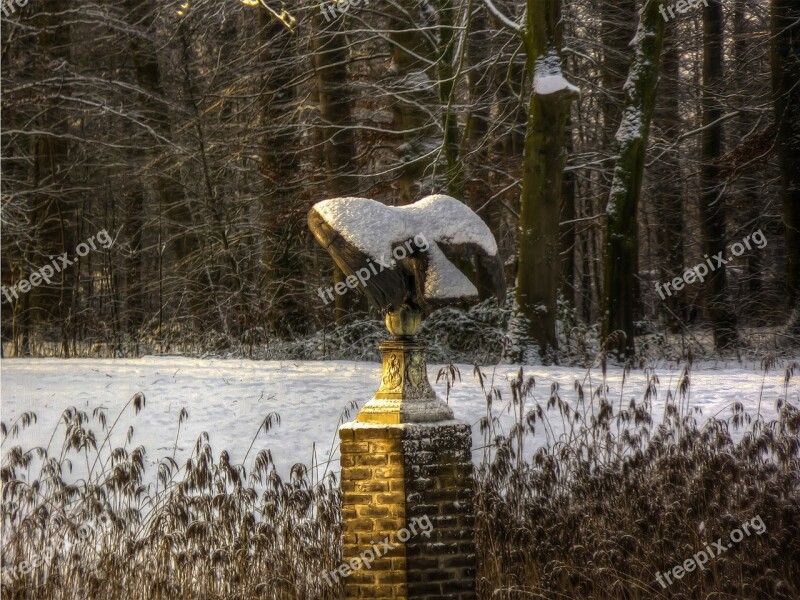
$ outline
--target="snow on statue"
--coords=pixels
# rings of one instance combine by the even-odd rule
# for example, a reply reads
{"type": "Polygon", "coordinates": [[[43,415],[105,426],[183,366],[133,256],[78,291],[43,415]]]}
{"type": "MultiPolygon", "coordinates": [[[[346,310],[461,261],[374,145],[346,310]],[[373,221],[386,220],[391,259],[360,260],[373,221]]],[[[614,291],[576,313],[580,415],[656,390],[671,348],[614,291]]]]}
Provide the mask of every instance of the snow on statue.
{"type": "Polygon", "coordinates": [[[308,216],[309,226],[317,240],[326,248],[339,268],[348,276],[356,278],[367,297],[385,312],[392,312],[404,306],[414,310],[493,295],[502,301],[505,296],[505,278],[495,239],[486,224],[465,204],[447,195],[432,195],[406,206],[390,207],[374,200],[350,197],[330,199],[315,204],[308,216]],[[479,291],[456,265],[465,270],[484,273],[488,289],[479,291]]]}

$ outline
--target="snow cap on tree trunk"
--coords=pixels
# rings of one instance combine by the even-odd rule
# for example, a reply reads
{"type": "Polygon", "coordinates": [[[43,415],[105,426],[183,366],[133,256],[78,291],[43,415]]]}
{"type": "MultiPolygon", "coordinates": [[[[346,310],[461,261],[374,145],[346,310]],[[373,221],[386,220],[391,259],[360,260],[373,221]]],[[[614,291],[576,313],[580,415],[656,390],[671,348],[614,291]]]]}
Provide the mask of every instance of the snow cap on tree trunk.
{"type": "Polygon", "coordinates": [[[541,95],[548,95],[560,92],[567,92],[571,94],[580,94],[579,88],[567,81],[563,76],[561,69],[561,61],[557,52],[552,48],[547,54],[538,58],[536,62],[534,77],[534,93],[541,95]]]}

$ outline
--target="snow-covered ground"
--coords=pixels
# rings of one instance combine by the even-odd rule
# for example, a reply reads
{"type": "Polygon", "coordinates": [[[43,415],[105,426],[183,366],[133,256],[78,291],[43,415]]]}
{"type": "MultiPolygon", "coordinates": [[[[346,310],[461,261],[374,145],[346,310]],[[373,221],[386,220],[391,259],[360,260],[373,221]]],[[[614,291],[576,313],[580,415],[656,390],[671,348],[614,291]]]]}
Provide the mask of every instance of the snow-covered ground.
{"type": "MultiPolygon", "coordinates": [[[[378,387],[380,364],[352,362],[209,360],[178,357],[149,357],[141,359],[115,360],[8,359],[0,361],[2,420],[9,428],[23,411],[34,411],[39,421],[2,445],[4,454],[14,444],[26,449],[39,445],[47,447],[63,410],[71,405],[90,414],[97,407],[105,407],[110,425],[122,407],[136,392],[144,392],[147,406],[136,417],[129,406],[116,429],[113,446],[122,445],[129,426],[135,428],[131,446],[144,445],[150,464],[174,452],[180,409],[186,408],[190,416],[181,426],[177,441],[176,461],[182,465],[202,431],[207,431],[216,457],[224,448],[235,465],[243,460],[264,417],[273,410],[281,415],[281,426],[259,435],[247,460],[248,466],[258,449],[270,448],[280,473],[285,476],[294,462],[310,463],[314,443],[319,462],[324,462],[332,449],[342,411],[352,400],[363,406],[378,387]]],[[[701,408],[703,417],[730,415],[730,403],[740,401],[749,413],[756,414],[761,399],[761,411],[768,420],[776,416],[776,399],[788,396],[789,401],[800,406],[800,377],[791,381],[787,393],[782,370],[771,371],[765,378],[759,370],[742,368],[707,368],[692,372],[690,405],[701,408]]],[[[561,398],[576,403],[575,380],[582,382],[587,399],[600,382],[600,371],[560,367],[528,367],[524,374],[536,377],[536,399],[545,403],[552,383],[559,383],[561,398]]],[[[456,417],[472,424],[475,448],[483,444],[478,422],[486,413],[485,401],[470,366],[460,364],[462,379],[449,394],[456,417]]],[[[675,390],[680,370],[657,369],[661,386],[653,409],[659,419],[667,389],[675,390]]],[[[498,413],[511,399],[508,383],[519,367],[503,365],[494,370],[495,384],[503,393],[503,403],[493,407],[498,413]]],[[[632,397],[641,400],[646,381],[644,371],[629,374],[622,396],[626,406],[632,397]]],[[[619,401],[622,378],[621,369],[608,369],[609,398],[619,401]]],[[[444,382],[434,383],[439,366],[429,367],[430,380],[442,398],[445,394],[444,382]]],[[[51,454],[60,448],[64,432],[61,425],[50,448],[51,454]]],[[[557,433],[561,419],[554,410],[550,417],[557,433]]],[[[338,471],[338,452],[332,452],[331,470],[338,471]]],[[[512,417],[500,419],[507,426],[512,417]]],[[[483,371],[492,376],[491,366],[483,371]]]]}

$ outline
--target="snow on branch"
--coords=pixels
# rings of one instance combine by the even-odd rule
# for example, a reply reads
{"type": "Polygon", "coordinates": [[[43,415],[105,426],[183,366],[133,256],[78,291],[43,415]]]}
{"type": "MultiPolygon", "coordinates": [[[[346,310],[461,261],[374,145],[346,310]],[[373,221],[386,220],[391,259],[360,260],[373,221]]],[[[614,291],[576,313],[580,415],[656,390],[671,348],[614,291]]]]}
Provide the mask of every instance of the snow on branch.
{"type": "Polygon", "coordinates": [[[522,27],[517,23],[511,20],[500,12],[491,0],[484,0],[484,3],[493,16],[499,20],[502,24],[516,33],[522,32],[522,27]]]}

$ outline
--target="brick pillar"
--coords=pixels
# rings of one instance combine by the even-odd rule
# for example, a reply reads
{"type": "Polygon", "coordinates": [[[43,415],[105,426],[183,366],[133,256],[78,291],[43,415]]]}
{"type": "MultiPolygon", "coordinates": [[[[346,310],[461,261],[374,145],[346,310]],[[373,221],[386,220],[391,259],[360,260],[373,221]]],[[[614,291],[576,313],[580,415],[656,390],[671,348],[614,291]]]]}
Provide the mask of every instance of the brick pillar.
{"type": "Polygon", "coordinates": [[[342,511],[344,530],[343,562],[357,569],[349,574],[340,571],[344,581],[345,598],[408,598],[406,583],[406,547],[397,538],[397,533],[406,526],[405,468],[403,462],[403,430],[401,426],[348,424],[340,427],[343,502],[342,511]],[[357,557],[370,550],[377,556],[369,566],[359,566],[357,557]],[[389,545],[398,547],[388,550],[382,542],[388,538],[389,545]]]}
{"type": "Polygon", "coordinates": [[[471,600],[477,598],[475,581],[474,515],[472,501],[473,488],[471,450],[471,428],[466,424],[454,421],[435,424],[414,424],[406,426],[403,444],[405,479],[406,515],[409,520],[429,518],[432,528],[429,538],[422,535],[410,538],[406,545],[408,599],[424,600],[445,599],[471,600]]]}
{"type": "Polygon", "coordinates": [[[438,600],[464,600],[476,598],[475,583],[474,518],[472,502],[471,430],[469,425],[453,419],[451,409],[436,397],[428,381],[423,347],[412,340],[395,339],[381,345],[384,361],[382,384],[372,401],[363,407],[356,420],[340,427],[344,534],[344,566],[329,576],[342,578],[346,598],[438,600]]]}

